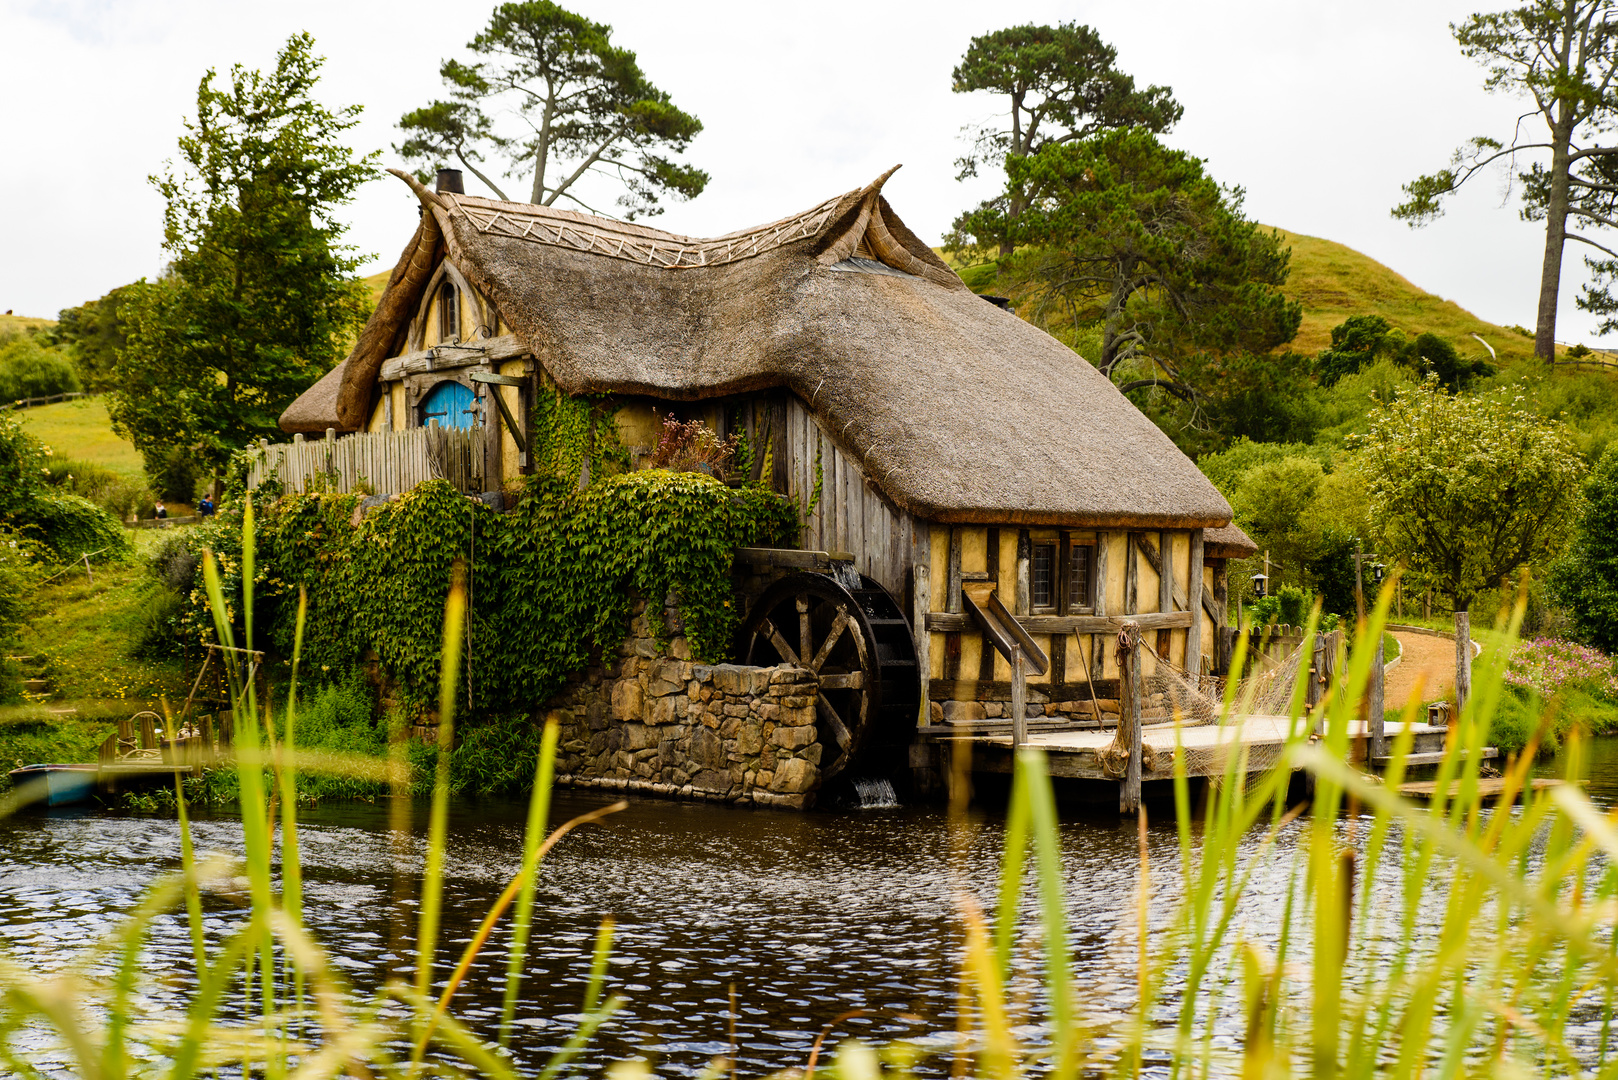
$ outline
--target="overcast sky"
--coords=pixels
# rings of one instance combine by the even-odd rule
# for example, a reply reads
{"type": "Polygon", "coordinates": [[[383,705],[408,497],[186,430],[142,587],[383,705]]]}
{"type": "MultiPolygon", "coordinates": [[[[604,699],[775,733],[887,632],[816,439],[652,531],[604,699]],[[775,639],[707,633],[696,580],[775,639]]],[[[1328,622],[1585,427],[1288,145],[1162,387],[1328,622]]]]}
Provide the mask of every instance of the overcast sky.
{"type": "MultiPolygon", "coordinates": [[[[1447,26],[1476,8],[1437,0],[1364,0],[1330,3],[1159,0],[1155,3],[935,2],[706,3],[629,0],[571,0],[570,7],[614,27],[614,43],[635,50],[647,75],[706,126],[688,157],[713,176],[705,193],[650,222],[671,231],[704,237],[775,219],[867,182],[895,163],[905,165],[885,189],[896,210],[921,237],[936,243],[958,211],[990,193],[992,184],[955,182],[961,127],[996,114],[998,100],[950,92],[950,72],[972,36],[1017,23],[1087,22],[1118,49],[1120,65],[1141,83],[1169,84],[1186,112],[1168,141],[1205,159],[1217,180],[1246,188],[1248,213],[1264,223],[1349,244],[1492,322],[1533,326],[1544,233],[1503,202],[1503,178],[1492,176],[1457,198],[1445,219],[1416,231],[1388,217],[1404,181],[1440,166],[1467,136],[1507,133],[1520,103],[1481,91],[1481,70],[1459,55],[1447,26]]],[[[440,59],[457,54],[488,19],[490,3],[336,0],[241,4],[184,0],[0,0],[0,40],[6,42],[0,105],[9,207],[0,272],[0,309],[45,317],[161,268],[161,202],[145,178],[170,157],[204,69],[269,65],[289,33],[307,29],[327,60],[320,95],[328,105],[364,104],[353,143],[394,165],[397,117],[437,96],[440,59]]],[[[367,273],[391,266],[415,225],[413,198],[389,176],[367,185],[347,212],[353,242],[372,258],[367,273]]],[[[1593,341],[1594,321],[1573,305],[1584,267],[1575,244],[1568,253],[1558,338],[1593,341]]]]}

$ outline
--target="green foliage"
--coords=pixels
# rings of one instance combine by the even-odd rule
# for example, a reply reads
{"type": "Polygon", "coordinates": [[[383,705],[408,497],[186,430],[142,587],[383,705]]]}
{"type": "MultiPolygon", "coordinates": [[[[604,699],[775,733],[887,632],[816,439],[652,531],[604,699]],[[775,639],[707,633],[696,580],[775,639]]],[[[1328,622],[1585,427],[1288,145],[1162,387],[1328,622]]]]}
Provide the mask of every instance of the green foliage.
{"type": "Polygon", "coordinates": [[[1224,188],[1207,175],[1199,158],[1165,147],[1151,133],[1138,128],[1107,132],[1083,141],[1048,146],[1028,158],[1008,158],[1010,185],[1028,193],[1030,202],[1013,227],[1008,218],[997,226],[1027,248],[1003,260],[1001,276],[1028,288],[1036,321],[1056,312],[1068,315],[1075,324],[1100,319],[1104,330],[1096,367],[1127,391],[1156,387],[1192,403],[1221,376],[1222,363],[1208,358],[1267,354],[1295,336],[1302,309],[1278,290],[1287,279],[1289,254],[1276,237],[1242,216],[1242,192],[1224,188]]]}
{"type": "Polygon", "coordinates": [[[630,459],[613,418],[618,408],[605,397],[572,396],[551,385],[537,393],[531,428],[534,442],[532,457],[536,472],[575,481],[586,480],[629,467],[630,459]]]}
{"type": "MultiPolygon", "coordinates": [[[[759,486],[734,489],[704,474],[649,470],[602,478],[580,490],[574,476],[541,473],[527,479],[515,509],[502,515],[440,481],[429,482],[368,512],[357,529],[349,525],[360,498],[335,494],[286,495],[259,509],[256,620],[283,655],[291,652],[298,585],[309,589],[303,657],[312,671],[344,672],[359,667],[370,650],[414,710],[435,701],[440,654],[439,624],[454,565],[466,564],[469,590],[468,671],[459,691],[485,713],[509,712],[545,699],[601,652],[615,648],[627,633],[632,603],[642,597],[655,613],[667,598],[675,598],[693,654],[713,661],[726,656],[738,617],[729,571],[735,546],[788,544],[799,528],[795,504],[759,486]]],[[[212,640],[211,618],[196,572],[204,547],[215,552],[231,620],[241,622],[240,514],[231,506],[209,522],[176,535],[154,556],[154,567],[187,601],[182,630],[198,640],[212,640]]],[[[661,618],[651,619],[657,632],[667,633],[661,618]]]]}
{"type": "Polygon", "coordinates": [[[425,171],[455,158],[502,199],[508,198],[494,180],[476,167],[487,147],[510,162],[510,175],[533,174],[529,202],[551,205],[563,197],[594,213],[573,188],[585,174],[595,173],[623,187],[618,203],[627,219],[662,213],[662,196],[689,199],[703,192],[709,174],[675,159],[703,129],[700,120],[672,105],[669,95],[652,84],[639,67],[634,53],[611,44],[612,27],[597,23],[546,0],[531,0],[496,6],[486,27],[466,46],[482,60],[469,64],[449,58],[439,68],[449,96],[403,115],[399,125],[407,139],[394,149],[425,171]],[[511,127],[498,126],[504,116],[511,127]]]}
{"type": "Polygon", "coordinates": [[[36,496],[29,505],[12,517],[10,523],[21,536],[38,541],[59,561],[71,562],[87,554],[102,558],[116,558],[128,553],[130,544],[123,526],[99,506],[80,496],[69,494],[44,493],[36,496]]]}
{"type": "Polygon", "coordinates": [[[1568,610],[1576,639],[1608,653],[1618,653],[1618,446],[1608,449],[1585,482],[1584,503],[1568,552],[1553,566],[1550,581],[1553,596],[1568,610]]]}
{"type": "Polygon", "coordinates": [[[1320,386],[1331,387],[1345,376],[1355,374],[1380,359],[1388,359],[1417,371],[1435,375],[1444,388],[1453,393],[1470,387],[1478,379],[1495,374],[1495,366],[1479,358],[1463,357],[1449,340],[1430,332],[1423,332],[1411,340],[1379,315],[1355,315],[1333,329],[1331,346],[1316,357],[1315,366],[1320,386]]]}
{"type": "Polygon", "coordinates": [[[1367,433],[1350,440],[1366,479],[1366,489],[1383,554],[1401,560],[1418,573],[1429,575],[1461,610],[1472,598],[1525,566],[1558,553],[1582,501],[1578,484],[1585,469],[1563,424],[1539,419],[1516,402],[1493,397],[1450,396],[1430,376],[1420,387],[1375,410],[1367,433]]]}
{"type": "Polygon", "coordinates": [[[104,552],[107,558],[126,554],[130,544],[121,525],[104,510],[80,496],[60,492],[49,486],[51,454],[12,418],[0,414],[0,528],[37,544],[52,557],[66,562],[89,552],[104,552]]]}
{"type": "MultiPolygon", "coordinates": [[[[1153,86],[1137,91],[1133,77],[1116,68],[1117,52],[1091,28],[1073,22],[1054,26],[1019,25],[973,38],[952,76],[952,90],[957,93],[983,92],[1002,97],[1010,108],[1004,126],[989,123],[973,130],[971,150],[957,162],[960,180],[976,175],[982,165],[998,166],[1010,156],[1025,157],[1046,146],[1088,137],[1106,129],[1140,127],[1155,133],[1167,132],[1184,113],[1169,87],[1153,86]]],[[[955,221],[956,249],[963,246],[958,239],[972,235],[978,244],[995,244],[1002,255],[1010,252],[1011,232],[1027,202],[1027,192],[1014,186],[1000,196],[963,215],[955,221]]]]}
{"type": "Polygon", "coordinates": [[[234,450],[263,437],[279,437],[278,415],[340,359],[369,311],[364,288],[351,276],[364,259],[339,242],[347,228],[334,215],[373,174],[372,156],[356,160],[343,135],[358,123],[359,106],[330,110],[312,97],[322,64],[307,33],[289,37],[269,74],[233,66],[223,87],[210,69],[197,88],[196,115],[179,141],[180,162],[151,180],[166,201],[164,247],[172,261],[163,279],[132,285],[117,310],[127,341],[118,354],[109,409],[117,431],[134,441],[156,479],[173,448],[183,448],[205,467],[220,468],[234,450]]]}
{"type": "Polygon", "coordinates": [[[9,339],[0,336],[0,401],[8,402],[31,397],[41,397],[78,391],[82,388],[79,379],[68,359],[56,350],[44,347],[35,335],[10,335],[9,339]]]}
{"type": "Polygon", "coordinates": [[[49,483],[60,492],[79,495],[94,503],[118,521],[125,521],[134,516],[151,516],[154,494],[147,486],[120,473],[89,461],[65,459],[52,455],[49,466],[49,483]]]}
{"type": "Polygon", "coordinates": [[[114,372],[119,354],[127,342],[126,306],[139,286],[126,285],[115,288],[101,298],[59,312],[57,325],[48,332],[52,342],[65,346],[80,380],[87,390],[98,393],[113,389],[116,383],[114,372]]]}

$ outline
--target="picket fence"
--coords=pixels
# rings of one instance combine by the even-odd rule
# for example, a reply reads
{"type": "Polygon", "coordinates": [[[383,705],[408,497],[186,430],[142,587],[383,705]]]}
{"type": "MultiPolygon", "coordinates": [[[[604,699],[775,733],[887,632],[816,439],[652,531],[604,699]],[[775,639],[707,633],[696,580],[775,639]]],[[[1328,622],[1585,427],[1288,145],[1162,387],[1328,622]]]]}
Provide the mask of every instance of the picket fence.
{"type": "Polygon", "coordinates": [[[461,491],[471,493],[481,491],[483,432],[479,429],[463,429],[433,426],[398,431],[364,432],[338,437],[330,430],[324,440],[308,440],[296,434],[290,444],[260,443],[260,451],[249,473],[249,487],[255,489],[273,477],[288,491],[326,490],[347,493],[360,490],[386,495],[404,492],[429,479],[445,479],[461,491]]]}

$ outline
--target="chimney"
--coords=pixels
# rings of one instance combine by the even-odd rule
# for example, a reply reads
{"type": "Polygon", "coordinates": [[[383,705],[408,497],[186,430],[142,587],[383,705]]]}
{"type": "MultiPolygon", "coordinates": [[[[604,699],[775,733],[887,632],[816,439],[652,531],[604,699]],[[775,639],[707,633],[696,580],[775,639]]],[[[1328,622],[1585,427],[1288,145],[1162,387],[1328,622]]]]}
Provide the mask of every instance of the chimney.
{"type": "Polygon", "coordinates": [[[444,168],[438,168],[436,175],[436,192],[445,193],[464,194],[462,171],[458,169],[444,168]]]}

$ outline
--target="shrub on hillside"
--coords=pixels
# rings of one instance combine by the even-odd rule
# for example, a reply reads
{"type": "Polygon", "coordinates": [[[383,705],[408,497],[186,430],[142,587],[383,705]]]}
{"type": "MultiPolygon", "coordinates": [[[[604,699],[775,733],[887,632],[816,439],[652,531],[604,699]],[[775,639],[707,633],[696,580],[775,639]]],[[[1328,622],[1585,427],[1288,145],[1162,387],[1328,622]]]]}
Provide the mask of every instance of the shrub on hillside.
{"type": "Polygon", "coordinates": [[[80,391],[81,384],[71,362],[58,352],[44,348],[31,336],[21,335],[0,343],[0,402],[80,391]]]}
{"type": "Polygon", "coordinates": [[[1553,567],[1550,580],[1552,596],[1569,611],[1575,638],[1605,651],[1618,652],[1618,447],[1608,448],[1584,485],[1585,504],[1580,514],[1573,540],[1564,556],[1553,567]]]}
{"type": "Polygon", "coordinates": [[[154,493],[147,485],[94,463],[52,457],[49,467],[49,481],[57,491],[81,496],[96,504],[119,521],[126,521],[145,512],[149,515],[154,499],[154,493]]]}
{"type": "Polygon", "coordinates": [[[41,493],[13,517],[12,524],[20,534],[41,544],[59,561],[73,561],[87,554],[115,557],[128,553],[130,543],[122,525],[99,506],[80,496],[69,494],[41,493]]]}

